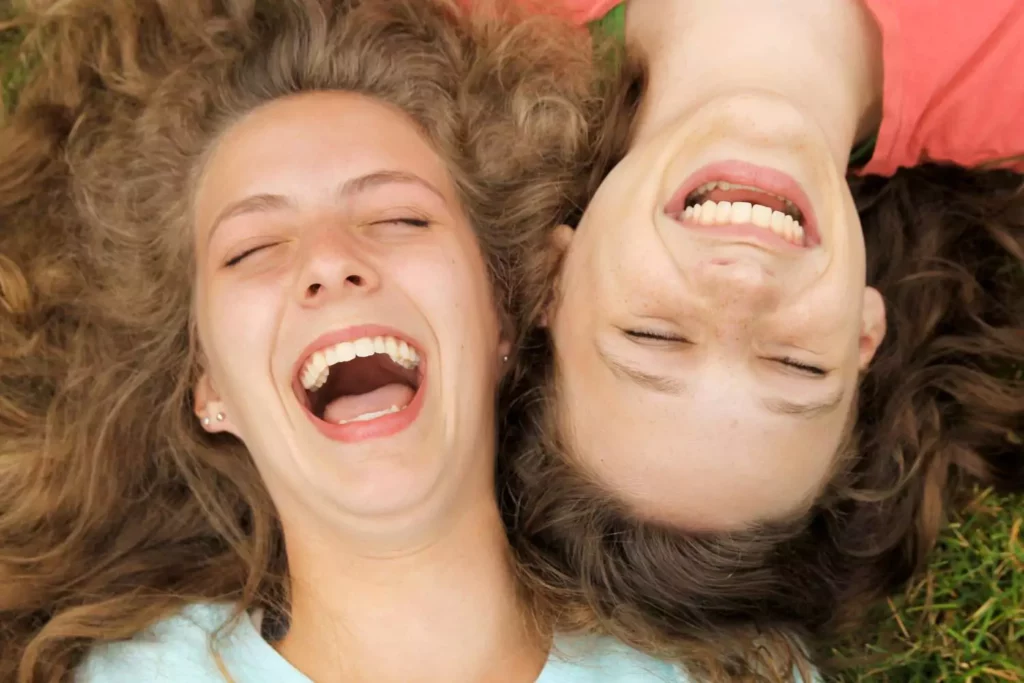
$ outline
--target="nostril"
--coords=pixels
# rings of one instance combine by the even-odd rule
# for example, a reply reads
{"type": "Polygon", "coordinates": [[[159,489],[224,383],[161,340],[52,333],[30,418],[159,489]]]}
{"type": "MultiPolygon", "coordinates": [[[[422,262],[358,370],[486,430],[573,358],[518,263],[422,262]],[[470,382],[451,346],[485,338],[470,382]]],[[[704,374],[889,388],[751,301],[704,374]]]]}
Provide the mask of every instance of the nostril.
{"type": "Polygon", "coordinates": [[[346,278],[346,282],[354,285],[358,287],[363,285],[365,281],[361,276],[357,275],[351,275],[346,278]]]}
{"type": "Polygon", "coordinates": [[[309,286],[306,291],[306,299],[314,298],[319,293],[322,288],[322,285],[318,283],[314,283],[309,286]]]}

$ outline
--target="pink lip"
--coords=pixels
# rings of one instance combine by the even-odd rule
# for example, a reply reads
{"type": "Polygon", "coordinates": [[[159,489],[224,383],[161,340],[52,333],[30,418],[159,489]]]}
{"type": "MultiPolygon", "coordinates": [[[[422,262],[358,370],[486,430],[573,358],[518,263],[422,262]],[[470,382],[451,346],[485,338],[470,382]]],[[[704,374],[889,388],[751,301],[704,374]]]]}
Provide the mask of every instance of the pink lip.
{"type": "Polygon", "coordinates": [[[305,348],[293,370],[293,389],[296,397],[305,397],[305,391],[299,378],[302,368],[310,357],[316,352],[339,343],[370,337],[392,337],[404,341],[416,349],[420,356],[419,373],[419,385],[412,401],[403,410],[363,422],[357,422],[341,425],[329,423],[319,418],[310,411],[304,400],[300,399],[303,410],[312,423],[323,435],[332,440],[347,443],[353,443],[392,436],[411,426],[418,417],[423,407],[427,375],[426,371],[427,359],[420,345],[405,334],[395,329],[377,325],[362,325],[328,333],[320,337],[305,348]]]}
{"type": "MultiPolygon", "coordinates": [[[[736,160],[712,163],[700,169],[690,176],[674,194],[664,208],[666,215],[675,216],[684,211],[687,197],[696,189],[708,182],[721,181],[750,186],[787,199],[799,209],[803,216],[802,222],[808,247],[821,245],[821,237],[811,201],[802,187],[795,179],[781,171],[736,160]]],[[[773,245],[777,242],[794,249],[800,248],[772,233],[756,226],[703,226],[687,223],[687,227],[699,228],[704,227],[712,228],[716,234],[728,235],[735,232],[736,236],[750,237],[773,245]]]]}
{"type": "Polygon", "coordinates": [[[761,244],[769,247],[777,251],[788,251],[797,252],[804,251],[806,247],[796,245],[788,241],[771,231],[753,224],[707,225],[680,220],[679,222],[687,228],[699,232],[706,233],[710,235],[728,238],[734,238],[738,241],[749,244],[761,244]]]}

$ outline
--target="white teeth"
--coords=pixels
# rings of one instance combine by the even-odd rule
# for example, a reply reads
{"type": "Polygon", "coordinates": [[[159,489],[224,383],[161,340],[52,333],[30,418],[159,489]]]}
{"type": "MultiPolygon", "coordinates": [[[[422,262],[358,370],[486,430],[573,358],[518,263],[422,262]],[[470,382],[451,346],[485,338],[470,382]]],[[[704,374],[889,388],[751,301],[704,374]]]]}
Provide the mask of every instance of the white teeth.
{"type": "Polygon", "coordinates": [[[716,203],[709,200],[703,204],[700,219],[701,224],[708,225],[712,224],[716,221],[717,215],[716,203]]]}
{"type": "Polygon", "coordinates": [[[308,361],[302,372],[302,381],[304,385],[310,384],[316,382],[322,373],[329,368],[329,364],[324,353],[325,352],[316,352],[308,361]]]}
{"type": "Polygon", "coordinates": [[[330,366],[351,361],[357,357],[368,357],[377,354],[386,354],[397,364],[407,369],[415,369],[420,361],[418,353],[405,342],[391,337],[361,338],[350,342],[342,342],[313,354],[300,372],[300,379],[304,388],[309,391],[317,391],[327,382],[330,366]]]}
{"type": "MultiPolygon", "coordinates": [[[[702,203],[686,208],[679,218],[691,223],[702,225],[753,225],[768,229],[792,243],[799,246],[805,246],[805,232],[803,227],[791,216],[767,206],[745,202],[714,202],[709,200],[702,203]]],[[[721,187],[721,182],[715,185],[721,187]]]]}
{"type": "Polygon", "coordinates": [[[401,409],[397,406],[393,405],[390,408],[378,411],[362,414],[350,420],[340,420],[337,424],[342,425],[359,422],[363,422],[372,420],[382,416],[399,412],[401,409]]]}
{"type": "Polygon", "coordinates": [[[731,203],[723,201],[724,202],[718,202],[716,211],[715,212],[715,224],[724,225],[730,223],[731,213],[731,203]]]}
{"type": "Polygon", "coordinates": [[[752,204],[748,202],[734,202],[732,205],[732,211],[731,222],[734,224],[746,224],[751,222],[752,208],[752,204]]]}
{"type": "Polygon", "coordinates": [[[774,232],[779,232],[783,226],[787,215],[779,211],[773,211],[772,213],[770,226],[774,232]]]}
{"type": "Polygon", "coordinates": [[[343,342],[335,347],[337,350],[338,362],[347,362],[354,359],[357,355],[356,351],[355,344],[351,342],[343,342]]]}
{"type": "Polygon", "coordinates": [[[356,355],[359,357],[369,357],[375,354],[374,343],[372,338],[364,338],[356,341],[355,346],[356,355]]]}
{"type": "Polygon", "coordinates": [[[709,193],[717,189],[724,190],[729,190],[735,188],[742,187],[723,181],[711,181],[713,182],[708,182],[694,190],[693,195],[700,195],[709,193]]]}
{"type": "Polygon", "coordinates": [[[751,220],[752,223],[760,227],[769,228],[771,225],[771,219],[773,211],[768,207],[761,205],[753,205],[752,209],[751,220]]]}

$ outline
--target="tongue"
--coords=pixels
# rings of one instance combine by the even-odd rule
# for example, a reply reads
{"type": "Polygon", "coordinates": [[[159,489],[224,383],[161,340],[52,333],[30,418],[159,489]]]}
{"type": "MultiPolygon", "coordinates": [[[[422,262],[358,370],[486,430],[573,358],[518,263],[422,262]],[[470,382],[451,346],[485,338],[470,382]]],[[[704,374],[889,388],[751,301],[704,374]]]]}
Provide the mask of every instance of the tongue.
{"type": "Polygon", "coordinates": [[[752,204],[760,204],[784,213],[788,213],[785,202],[781,199],[772,195],[755,190],[745,189],[732,189],[726,190],[716,189],[704,195],[703,199],[718,202],[748,202],[752,204]]]}
{"type": "Polygon", "coordinates": [[[335,424],[353,420],[362,415],[388,410],[395,406],[400,409],[406,407],[412,400],[415,394],[414,390],[405,384],[393,383],[378,388],[367,393],[355,395],[343,396],[328,404],[324,413],[324,421],[335,424]]]}

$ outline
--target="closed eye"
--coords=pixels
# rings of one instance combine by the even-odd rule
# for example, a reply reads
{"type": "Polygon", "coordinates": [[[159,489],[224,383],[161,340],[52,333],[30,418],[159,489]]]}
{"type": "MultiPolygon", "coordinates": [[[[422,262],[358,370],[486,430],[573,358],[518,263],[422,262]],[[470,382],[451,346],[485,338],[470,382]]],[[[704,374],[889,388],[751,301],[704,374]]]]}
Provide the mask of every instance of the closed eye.
{"type": "Polygon", "coordinates": [[[258,252],[280,244],[279,242],[259,245],[246,250],[225,262],[224,267],[229,268],[236,266],[248,257],[258,252]]]}
{"type": "Polygon", "coordinates": [[[637,330],[625,329],[623,331],[626,336],[635,339],[682,343],[690,343],[689,340],[683,337],[666,333],[648,330],[637,330]]]}
{"type": "Polygon", "coordinates": [[[431,226],[431,221],[424,219],[408,217],[403,217],[401,218],[391,219],[374,222],[374,225],[396,224],[401,224],[419,228],[427,228],[431,226]]]}
{"type": "Polygon", "coordinates": [[[787,357],[771,359],[780,364],[796,370],[803,373],[817,377],[823,377],[829,374],[827,370],[819,367],[802,363],[787,357]]]}

